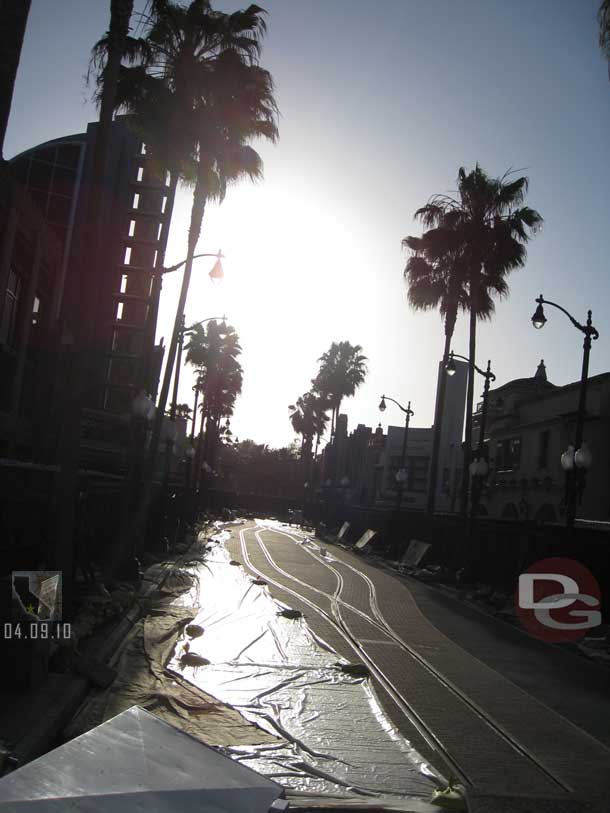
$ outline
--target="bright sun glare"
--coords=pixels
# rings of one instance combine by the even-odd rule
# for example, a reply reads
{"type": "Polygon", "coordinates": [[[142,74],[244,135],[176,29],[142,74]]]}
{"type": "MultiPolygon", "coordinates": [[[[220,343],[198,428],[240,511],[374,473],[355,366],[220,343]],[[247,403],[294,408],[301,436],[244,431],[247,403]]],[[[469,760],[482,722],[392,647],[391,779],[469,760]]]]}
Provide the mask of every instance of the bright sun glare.
{"type": "MultiPolygon", "coordinates": [[[[221,207],[208,207],[197,251],[204,252],[222,250],[225,276],[221,282],[212,283],[208,275],[214,259],[198,259],[191,283],[186,316],[187,324],[212,316],[225,314],[240,336],[243,349],[244,387],[236,406],[236,434],[241,437],[239,425],[257,426],[257,439],[271,438],[271,443],[284,443],[290,431],[287,422],[287,405],[309,387],[309,379],[315,374],[316,360],[336,336],[336,331],[342,320],[340,304],[347,285],[353,283],[361,259],[352,234],[338,215],[340,208],[295,188],[271,189],[261,186],[232,188],[221,207]],[[242,410],[241,403],[247,403],[247,415],[242,410]]],[[[179,192],[165,263],[177,261],[184,256],[190,201],[188,192],[179,192]]],[[[180,275],[176,274],[164,283],[164,294],[157,337],[164,336],[167,345],[175,312],[180,275]]],[[[180,401],[192,401],[192,368],[185,367],[181,380],[180,401]]]]}

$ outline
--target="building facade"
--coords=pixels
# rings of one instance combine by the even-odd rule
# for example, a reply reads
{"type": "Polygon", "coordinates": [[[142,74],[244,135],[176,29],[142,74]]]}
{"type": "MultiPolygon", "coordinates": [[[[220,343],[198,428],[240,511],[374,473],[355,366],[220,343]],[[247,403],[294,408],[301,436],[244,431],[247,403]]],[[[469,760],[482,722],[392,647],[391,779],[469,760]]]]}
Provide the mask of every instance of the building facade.
{"type": "MultiPolygon", "coordinates": [[[[437,477],[435,488],[435,511],[454,512],[456,508],[461,478],[463,454],[462,443],[468,370],[467,363],[455,359],[455,373],[447,378],[441,424],[437,477]]],[[[406,455],[407,479],[403,490],[402,505],[413,510],[422,510],[426,508],[429,485],[429,473],[434,431],[434,427],[420,428],[410,425],[406,455]]],[[[400,459],[405,429],[401,426],[388,426],[380,500],[394,502],[397,496],[396,475],[400,466],[400,459]]],[[[437,394],[442,376],[448,374],[440,361],[437,378],[437,394]]]]}
{"type": "MultiPolygon", "coordinates": [[[[380,424],[375,431],[361,424],[349,435],[346,415],[338,415],[333,443],[327,446],[324,453],[323,478],[331,489],[338,490],[346,500],[362,505],[391,508],[396,505],[398,495],[396,475],[400,467],[405,427],[390,425],[385,434],[380,424]]],[[[436,511],[455,511],[462,469],[462,440],[468,365],[456,360],[456,372],[447,382],[440,440],[438,475],[436,487],[436,511]]],[[[429,472],[434,428],[410,426],[406,451],[405,467],[407,476],[402,495],[401,504],[404,509],[422,510],[426,508],[429,485],[429,472]]],[[[439,365],[438,381],[447,372],[439,365]]],[[[387,405],[398,411],[398,407],[387,405]]]]}
{"type": "MultiPolygon", "coordinates": [[[[113,121],[105,182],[100,190],[100,253],[96,267],[101,270],[91,358],[95,368],[88,406],[118,414],[129,412],[130,402],[141,385],[154,395],[161,363],[162,348],[153,348],[164,255],[175,193],[175,182],[168,174],[157,171],[146,147],[130,128],[126,116],[113,121]]],[[[62,256],[57,294],[53,302],[39,302],[40,310],[64,326],[63,342],[69,344],[77,327],[83,300],[90,293],[84,286],[89,284],[86,270],[91,263],[88,222],[97,124],[90,124],[86,132],[49,141],[16,156],[11,162],[13,172],[59,240],[62,256]]]]}
{"type": "Polygon", "coordinates": [[[59,295],[63,246],[56,234],[49,226],[38,208],[16,180],[7,165],[2,164],[0,171],[0,457],[12,455],[28,456],[32,448],[40,449],[42,440],[37,430],[46,420],[49,404],[49,394],[52,388],[53,348],[57,341],[55,323],[51,316],[59,295]]]}
{"type": "MultiPolygon", "coordinates": [[[[560,462],[562,453],[574,442],[580,381],[559,387],[548,381],[543,360],[532,377],[514,380],[490,391],[485,443],[490,470],[478,509],[480,514],[508,519],[548,522],[562,522],[565,517],[566,478],[560,462]]],[[[584,438],[592,452],[593,460],[577,512],[577,518],[610,522],[610,373],[590,377],[588,384],[584,438]]],[[[477,444],[482,405],[480,403],[473,419],[473,444],[477,444]]]]}
{"type": "MultiPolygon", "coordinates": [[[[86,132],[55,139],[22,152],[1,168],[0,220],[0,457],[52,463],[58,459],[60,438],[66,429],[67,404],[75,391],[75,354],[85,353],[88,379],[80,425],[69,430],[80,434],[80,467],[122,474],[131,455],[130,402],[141,388],[155,396],[164,348],[154,344],[164,258],[175,191],[175,181],[157,167],[125,116],[113,121],[105,178],[99,193],[99,225],[101,237],[95,269],[99,274],[95,292],[95,317],[91,325],[83,325],[84,299],[91,296],[89,207],[97,124],[88,125],[86,132]],[[83,345],[83,335],[89,335],[90,346],[83,345]]],[[[182,447],[178,441],[174,458],[182,447]]]]}

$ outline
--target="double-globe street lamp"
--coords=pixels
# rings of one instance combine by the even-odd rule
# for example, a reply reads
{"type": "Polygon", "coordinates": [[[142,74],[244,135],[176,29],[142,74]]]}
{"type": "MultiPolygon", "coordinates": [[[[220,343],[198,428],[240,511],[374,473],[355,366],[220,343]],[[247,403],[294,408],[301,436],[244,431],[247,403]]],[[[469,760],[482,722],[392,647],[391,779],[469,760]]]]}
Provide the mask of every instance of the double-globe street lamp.
{"type": "Polygon", "coordinates": [[[398,470],[395,476],[397,487],[397,495],[396,510],[400,511],[405,483],[407,479],[407,472],[405,466],[408,438],[410,418],[415,414],[411,409],[411,401],[408,402],[407,408],[405,408],[396,400],[383,394],[379,406],[379,410],[383,413],[386,409],[386,400],[390,401],[399,407],[405,415],[405,424],[400,461],[398,470]]]}
{"type": "MultiPolygon", "coordinates": [[[[470,511],[471,529],[472,533],[483,480],[488,472],[489,468],[485,453],[485,433],[488,410],[488,397],[491,382],[497,380],[495,375],[491,370],[489,359],[485,371],[480,368],[466,357],[451,351],[446,367],[446,372],[448,376],[454,375],[456,371],[454,357],[467,362],[477,372],[484,377],[485,381],[479,428],[479,436],[476,455],[470,463],[467,471],[464,465],[463,478],[470,478],[471,507],[470,511]]],[[[466,460],[469,451],[465,449],[464,459],[466,460]]],[[[467,490],[467,480],[465,490],[467,490]]]]}
{"type": "Polygon", "coordinates": [[[543,328],[547,321],[544,311],[543,305],[549,305],[563,312],[577,329],[584,334],[583,353],[578,409],[574,445],[570,444],[561,457],[561,464],[566,474],[566,527],[573,528],[575,519],[577,499],[581,499],[585,484],[586,472],[590,467],[592,462],[592,455],[587,443],[583,440],[588,378],[589,359],[592,342],[600,337],[597,330],[592,324],[592,311],[588,310],[586,324],[581,324],[564,308],[558,304],[545,299],[542,294],[536,299],[537,307],[532,319],[533,326],[537,329],[543,328]]]}

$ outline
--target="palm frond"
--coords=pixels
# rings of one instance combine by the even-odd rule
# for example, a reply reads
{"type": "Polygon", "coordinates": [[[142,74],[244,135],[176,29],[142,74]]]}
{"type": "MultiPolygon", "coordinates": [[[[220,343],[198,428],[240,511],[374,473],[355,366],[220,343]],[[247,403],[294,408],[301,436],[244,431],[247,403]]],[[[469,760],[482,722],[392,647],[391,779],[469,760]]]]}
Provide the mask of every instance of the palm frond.
{"type": "Polygon", "coordinates": [[[610,0],[602,0],[599,8],[597,17],[599,28],[599,45],[605,57],[610,61],[610,0]]]}

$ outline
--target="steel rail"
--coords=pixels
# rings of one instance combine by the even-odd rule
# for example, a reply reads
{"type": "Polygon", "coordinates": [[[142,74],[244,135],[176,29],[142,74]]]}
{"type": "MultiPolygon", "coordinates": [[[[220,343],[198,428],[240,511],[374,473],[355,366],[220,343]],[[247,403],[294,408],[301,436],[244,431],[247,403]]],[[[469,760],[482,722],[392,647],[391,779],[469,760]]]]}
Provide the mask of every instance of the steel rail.
{"type": "MultiPolygon", "coordinates": [[[[248,531],[256,531],[256,527],[261,527],[261,530],[269,530],[256,525],[255,528],[241,529],[239,534],[242,553],[248,567],[266,581],[274,585],[283,591],[292,595],[304,603],[330,623],[338,633],[354,651],[356,655],[362,659],[401,712],[416,730],[432,750],[437,753],[444,764],[439,767],[450,775],[452,774],[461,780],[463,784],[471,786],[474,784],[464,769],[460,767],[433,732],[410,704],[393,685],[375,663],[361,648],[356,637],[343,628],[342,624],[313,602],[281,582],[275,580],[255,566],[249,555],[244,534],[248,531]]],[[[264,548],[264,545],[257,539],[260,548],[274,570],[279,570],[264,548]]],[[[289,579],[295,578],[288,574],[289,579]]]]}

